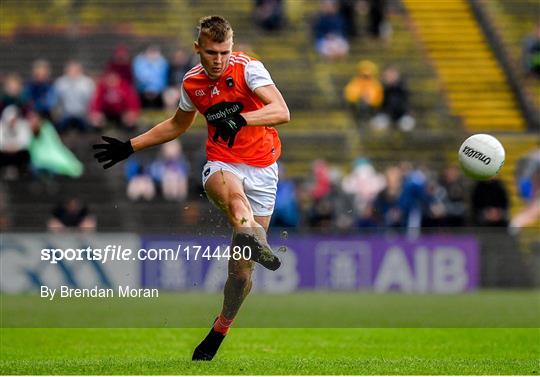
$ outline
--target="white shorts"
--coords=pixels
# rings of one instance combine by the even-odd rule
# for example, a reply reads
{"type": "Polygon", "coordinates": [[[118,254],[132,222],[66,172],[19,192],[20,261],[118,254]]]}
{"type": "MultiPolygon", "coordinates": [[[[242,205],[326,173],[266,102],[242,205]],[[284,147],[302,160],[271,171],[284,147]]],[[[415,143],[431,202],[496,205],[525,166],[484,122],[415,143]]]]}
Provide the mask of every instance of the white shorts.
{"type": "Polygon", "coordinates": [[[231,172],[241,180],[243,184],[244,191],[249,201],[255,216],[270,216],[273,212],[275,203],[278,179],[278,166],[277,162],[267,167],[262,168],[239,163],[228,163],[217,161],[208,161],[205,165],[202,172],[202,182],[204,187],[209,177],[220,170],[231,172]]]}

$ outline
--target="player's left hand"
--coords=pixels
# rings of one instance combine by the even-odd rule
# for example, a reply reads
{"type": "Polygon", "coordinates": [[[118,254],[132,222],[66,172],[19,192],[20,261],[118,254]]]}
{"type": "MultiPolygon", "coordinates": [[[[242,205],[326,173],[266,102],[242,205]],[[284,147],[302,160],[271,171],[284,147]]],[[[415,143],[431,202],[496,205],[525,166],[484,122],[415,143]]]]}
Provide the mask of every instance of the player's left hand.
{"type": "Polygon", "coordinates": [[[213,141],[215,142],[221,137],[223,141],[228,142],[228,147],[231,148],[234,144],[235,138],[240,129],[246,125],[247,123],[244,117],[239,114],[235,114],[234,116],[213,122],[212,124],[216,126],[216,131],[214,135],[213,141]]]}
{"type": "Polygon", "coordinates": [[[243,107],[242,103],[238,102],[228,102],[224,101],[216,104],[210,107],[204,114],[209,124],[215,126],[216,130],[213,137],[213,141],[216,142],[221,138],[226,143],[230,149],[233,146],[236,136],[240,129],[247,124],[246,119],[239,113],[242,111],[243,107]]]}

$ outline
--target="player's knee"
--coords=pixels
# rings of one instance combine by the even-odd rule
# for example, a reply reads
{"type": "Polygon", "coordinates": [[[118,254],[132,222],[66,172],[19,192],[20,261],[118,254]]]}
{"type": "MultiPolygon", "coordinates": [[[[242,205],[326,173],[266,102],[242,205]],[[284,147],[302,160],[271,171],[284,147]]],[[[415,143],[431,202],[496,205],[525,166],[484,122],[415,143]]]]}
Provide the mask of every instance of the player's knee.
{"type": "Polygon", "coordinates": [[[249,204],[244,196],[238,193],[235,193],[231,195],[228,205],[228,211],[230,215],[233,225],[242,226],[248,225],[250,220],[251,215],[249,204]]]}

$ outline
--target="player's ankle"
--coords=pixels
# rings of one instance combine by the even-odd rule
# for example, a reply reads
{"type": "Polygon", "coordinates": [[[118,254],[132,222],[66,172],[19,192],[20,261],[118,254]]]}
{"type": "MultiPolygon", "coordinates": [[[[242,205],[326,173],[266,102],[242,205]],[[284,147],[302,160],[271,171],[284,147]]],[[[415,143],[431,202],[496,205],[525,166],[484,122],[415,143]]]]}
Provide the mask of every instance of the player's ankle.
{"type": "Polygon", "coordinates": [[[220,314],[214,324],[213,329],[217,332],[221,333],[223,335],[227,335],[234,320],[234,317],[233,319],[229,319],[224,316],[222,315],[224,314],[220,314]]]}

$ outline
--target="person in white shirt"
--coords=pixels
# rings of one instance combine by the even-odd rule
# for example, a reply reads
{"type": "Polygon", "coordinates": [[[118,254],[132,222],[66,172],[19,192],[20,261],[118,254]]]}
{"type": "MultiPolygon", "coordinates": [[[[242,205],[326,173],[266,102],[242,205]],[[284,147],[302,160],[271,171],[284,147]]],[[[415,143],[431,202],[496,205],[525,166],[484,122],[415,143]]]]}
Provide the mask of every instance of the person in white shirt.
{"type": "Polygon", "coordinates": [[[83,131],[89,129],[89,125],[87,119],[90,101],[94,93],[95,87],[93,80],[89,77],[85,75],[82,65],[77,61],[72,60],[65,65],[65,74],[56,80],[55,85],[55,89],[58,96],[60,118],[57,127],[59,132],[63,132],[69,128],[73,127],[83,131]]]}

